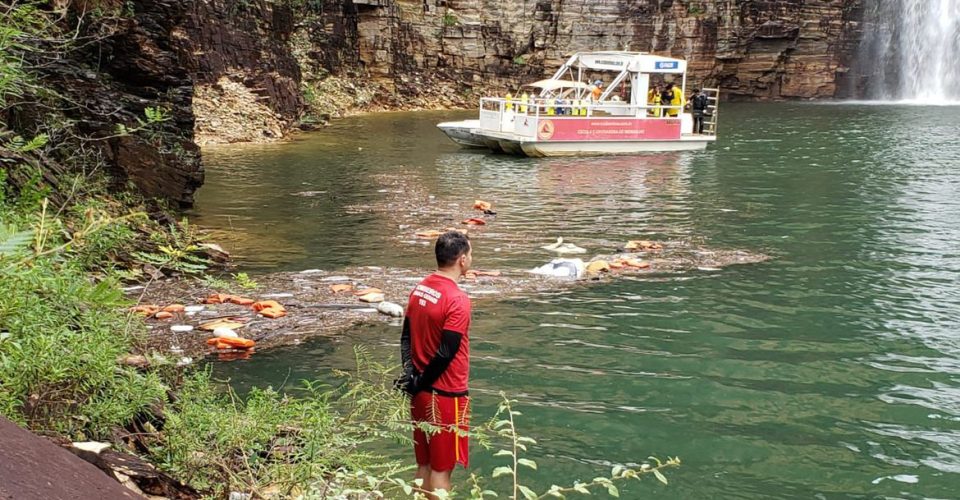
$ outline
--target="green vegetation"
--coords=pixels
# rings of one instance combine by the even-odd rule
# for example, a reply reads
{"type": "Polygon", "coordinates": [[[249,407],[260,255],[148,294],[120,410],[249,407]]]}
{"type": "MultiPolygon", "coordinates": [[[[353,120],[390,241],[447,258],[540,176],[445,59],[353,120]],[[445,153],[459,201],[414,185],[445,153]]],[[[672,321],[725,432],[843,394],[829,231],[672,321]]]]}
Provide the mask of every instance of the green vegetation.
{"type": "MultiPolygon", "coordinates": [[[[169,358],[148,349],[142,319],[127,312],[131,303],[119,290],[120,281],[154,279],[158,272],[204,273],[210,266],[197,243],[197,233],[187,221],[159,223],[147,216],[147,202],[118,188],[107,175],[100,156],[85,149],[91,138],[77,137],[71,123],[53,112],[31,127],[35,133],[17,132],[4,120],[0,126],[0,414],[34,430],[63,435],[75,440],[108,439],[119,429],[154,418],[164,421],[161,431],[150,423],[137,437],[146,447],[145,457],[179,479],[210,495],[223,496],[233,490],[261,495],[302,495],[307,498],[343,498],[363,491],[390,498],[420,495],[409,464],[388,459],[373,451],[386,440],[410,442],[407,401],[391,386],[395,366],[372,362],[362,349],[357,352],[357,371],[342,374],[344,382],[339,388],[309,384],[295,396],[260,388],[243,399],[204,372],[183,374],[169,358]],[[130,354],[144,354],[150,361],[148,368],[135,368],[123,362],[130,354]]],[[[31,98],[63,105],[55,91],[42,86],[27,63],[26,54],[68,42],[36,2],[18,2],[0,13],[0,119],[7,120],[11,107],[31,98]]],[[[513,498],[541,498],[601,488],[617,496],[616,482],[651,474],[664,481],[659,470],[679,464],[674,460],[633,470],[614,468],[610,476],[536,493],[523,482],[520,466],[536,470],[537,464],[521,455],[536,441],[516,433],[514,401],[505,398],[495,418],[471,432],[480,445],[500,445],[497,455],[508,457],[509,464],[492,471],[493,478],[509,477],[513,498]]],[[[168,111],[161,106],[145,108],[143,117],[113,127],[117,135],[134,135],[162,147],[166,136],[157,130],[169,121],[168,111]]],[[[252,290],[259,285],[245,273],[236,273],[231,281],[208,277],[209,282],[252,290]]],[[[469,498],[491,497],[493,491],[482,486],[484,479],[471,476],[469,490],[458,493],[469,498]]],[[[127,1],[122,7],[132,12],[136,6],[127,1]]]]}
{"type": "Polygon", "coordinates": [[[254,280],[249,277],[247,273],[240,273],[232,274],[236,283],[241,289],[248,290],[253,290],[259,288],[259,284],[254,280]]]}
{"type": "Polygon", "coordinates": [[[692,2],[687,8],[687,14],[690,16],[697,16],[701,15],[705,13],[705,9],[703,7],[699,2],[695,3],[692,2]]]}
{"type": "Polygon", "coordinates": [[[332,497],[349,490],[371,490],[384,487],[394,477],[409,470],[406,466],[365,450],[364,446],[384,438],[397,440],[408,439],[409,433],[402,420],[409,408],[397,392],[375,382],[390,371],[388,367],[367,361],[361,350],[358,354],[358,371],[343,375],[348,382],[341,388],[324,387],[317,384],[307,384],[297,397],[286,396],[272,389],[255,389],[243,400],[230,390],[223,391],[203,372],[192,375],[179,390],[177,401],[170,407],[164,432],[151,441],[151,455],[163,469],[200,489],[221,496],[230,490],[250,492],[260,495],[273,494],[290,495],[313,488],[332,497]]]}
{"type": "MultiPolygon", "coordinates": [[[[169,414],[164,431],[151,445],[151,457],[166,471],[204,491],[220,496],[231,490],[263,495],[295,496],[300,493],[306,498],[341,498],[351,494],[368,493],[388,498],[423,497],[417,483],[409,480],[414,467],[371,451],[386,440],[410,444],[407,400],[389,386],[395,367],[371,361],[363,348],[357,348],[357,371],[340,373],[345,382],[336,388],[307,383],[296,398],[270,389],[254,389],[245,401],[229,390],[217,392],[207,373],[196,373],[185,382],[169,414]]],[[[662,470],[680,465],[678,458],[662,462],[655,459],[634,469],[616,466],[607,475],[565,486],[554,485],[539,494],[523,482],[527,477],[519,467],[537,470],[537,463],[523,456],[537,441],[519,434],[514,419],[522,414],[513,407],[516,402],[501,394],[503,400],[494,418],[475,427],[469,434],[483,448],[499,448],[495,455],[507,457],[508,465],[494,468],[491,479],[470,475],[464,488],[456,492],[442,492],[437,496],[479,499],[497,497],[496,490],[512,499],[562,498],[570,494],[589,494],[599,490],[617,498],[620,484],[650,475],[666,484],[662,470]]],[[[440,428],[424,425],[426,432],[438,432],[440,428]]]]}
{"type": "Polygon", "coordinates": [[[459,22],[457,17],[453,13],[448,11],[449,12],[445,12],[443,17],[442,22],[444,26],[449,27],[456,26],[459,22]]]}
{"type": "Polygon", "coordinates": [[[200,237],[184,217],[178,225],[168,225],[165,231],[154,232],[150,234],[150,241],[156,249],[155,251],[137,251],[132,254],[141,262],[151,264],[159,270],[169,270],[186,274],[205,272],[212,262],[201,254],[201,247],[196,244],[200,237]]]}
{"type": "Polygon", "coordinates": [[[0,205],[0,382],[0,413],[34,429],[52,430],[78,438],[104,438],[111,427],[126,424],[140,411],[164,398],[165,387],[158,376],[119,366],[116,359],[128,353],[138,339],[142,325],[131,322],[125,311],[126,304],[114,278],[93,283],[83,263],[98,260],[109,245],[99,235],[115,236],[115,232],[102,230],[122,222],[88,209],[82,218],[59,219],[49,215],[49,203],[44,199],[36,209],[36,215],[27,215],[35,194],[29,194],[13,202],[0,205]]]}
{"type": "MultiPolygon", "coordinates": [[[[669,482],[661,471],[667,468],[680,466],[680,458],[670,458],[664,462],[654,457],[648,457],[656,464],[646,463],[635,469],[618,466],[613,467],[609,477],[600,476],[586,482],[577,481],[567,486],[554,485],[540,494],[521,482],[523,477],[520,466],[536,471],[538,467],[537,462],[521,456],[527,452],[529,447],[538,444],[534,438],[523,436],[518,433],[515,418],[523,415],[512,406],[518,402],[501,391],[500,396],[502,400],[494,417],[478,431],[481,436],[486,433],[499,440],[498,451],[493,455],[505,457],[509,461],[508,465],[495,467],[491,474],[493,478],[507,476],[512,482],[504,492],[510,494],[509,498],[531,500],[551,497],[562,498],[569,494],[579,494],[588,495],[597,490],[605,490],[609,496],[620,497],[618,485],[631,479],[640,480],[647,475],[652,475],[665,485],[669,482]]],[[[499,496],[495,491],[483,488],[481,479],[471,474],[470,481],[469,499],[481,499],[499,496]]]]}
{"type": "MultiPolygon", "coordinates": [[[[42,53],[51,58],[69,52],[72,43],[90,41],[76,32],[66,33],[57,26],[55,14],[42,8],[44,2],[15,2],[0,11],[0,233],[0,413],[30,428],[65,434],[77,439],[106,438],[112,428],[130,423],[135,415],[166,398],[167,387],[156,372],[141,372],[118,363],[118,358],[143,349],[143,323],[128,316],[118,281],[131,276],[139,264],[129,257],[138,247],[148,253],[165,246],[174,248],[179,236],[175,231],[165,231],[145,216],[144,199],[117,191],[105,173],[100,155],[87,146],[93,139],[78,136],[73,123],[58,112],[75,104],[41,83],[31,57],[42,53]],[[23,106],[38,106],[49,111],[24,121],[23,106]],[[34,132],[30,137],[10,126],[9,117],[16,118],[18,126],[34,132]],[[152,244],[142,244],[148,234],[154,237],[152,244]]],[[[147,108],[135,127],[116,130],[121,134],[151,134],[167,117],[161,108],[147,108]]]]}

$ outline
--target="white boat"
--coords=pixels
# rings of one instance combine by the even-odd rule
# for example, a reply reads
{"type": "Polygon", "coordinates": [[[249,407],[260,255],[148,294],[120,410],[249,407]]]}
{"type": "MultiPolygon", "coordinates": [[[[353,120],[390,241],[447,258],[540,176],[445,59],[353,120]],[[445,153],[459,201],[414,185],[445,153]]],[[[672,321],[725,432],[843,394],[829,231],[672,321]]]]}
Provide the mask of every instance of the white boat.
{"type": "Polygon", "coordinates": [[[472,130],[479,128],[480,124],[480,120],[466,120],[455,122],[443,122],[436,125],[441,129],[448,137],[456,143],[464,147],[471,148],[482,148],[486,147],[482,137],[473,133],[472,130]]]}
{"type": "Polygon", "coordinates": [[[522,101],[516,97],[485,97],[480,99],[479,119],[440,123],[438,127],[455,142],[466,147],[484,147],[493,151],[532,156],[573,156],[627,154],[655,151],[701,150],[716,140],[719,89],[701,89],[709,101],[702,132],[695,134],[693,116],[684,110],[684,106],[652,105],[647,102],[648,89],[659,80],[671,83],[678,81],[687,101],[686,61],[640,52],[605,51],[575,53],[551,78],[525,85],[532,97],[522,101]],[[592,99],[593,87],[588,82],[604,79],[609,76],[598,99],[592,99]]]}

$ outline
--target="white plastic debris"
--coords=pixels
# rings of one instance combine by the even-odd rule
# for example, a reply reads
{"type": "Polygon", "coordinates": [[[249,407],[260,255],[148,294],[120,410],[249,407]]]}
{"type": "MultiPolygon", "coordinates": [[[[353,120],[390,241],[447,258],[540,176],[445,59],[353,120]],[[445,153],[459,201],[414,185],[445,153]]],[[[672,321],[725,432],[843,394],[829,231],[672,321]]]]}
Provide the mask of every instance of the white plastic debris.
{"type": "Polygon", "coordinates": [[[562,278],[579,278],[585,273],[585,263],[580,259],[572,259],[558,258],[542,266],[530,270],[531,273],[541,275],[562,278]]]}
{"type": "Polygon", "coordinates": [[[337,275],[339,276],[332,276],[323,278],[319,281],[326,282],[332,282],[351,281],[351,278],[347,276],[341,276],[337,275]]]}
{"type": "Polygon", "coordinates": [[[555,243],[541,247],[542,249],[555,252],[559,254],[581,254],[586,253],[586,250],[571,243],[564,243],[564,242],[562,237],[558,237],[555,243]]]}
{"type": "Polygon", "coordinates": [[[381,302],[377,305],[377,310],[381,313],[389,316],[398,318],[404,316],[404,311],[403,307],[395,303],[385,301],[381,302]]]}
{"type": "Polygon", "coordinates": [[[190,325],[174,325],[170,327],[171,331],[176,332],[188,332],[193,331],[194,327],[190,325]]]}
{"type": "Polygon", "coordinates": [[[215,337],[222,338],[239,338],[239,335],[232,329],[225,327],[218,327],[214,329],[213,334],[215,337]]]}

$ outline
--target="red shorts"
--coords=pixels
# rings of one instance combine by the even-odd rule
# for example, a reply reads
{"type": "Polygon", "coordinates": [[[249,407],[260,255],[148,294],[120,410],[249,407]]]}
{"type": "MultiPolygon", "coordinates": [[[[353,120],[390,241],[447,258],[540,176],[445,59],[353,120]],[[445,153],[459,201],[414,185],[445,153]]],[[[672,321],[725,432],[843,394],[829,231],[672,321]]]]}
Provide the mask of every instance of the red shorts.
{"type": "Polygon", "coordinates": [[[435,471],[452,471],[459,462],[465,469],[468,465],[468,437],[453,430],[454,425],[462,431],[469,431],[469,396],[449,397],[435,394],[428,391],[420,391],[411,401],[411,414],[413,422],[426,422],[441,428],[440,432],[433,433],[415,429],[413,434],[414,448],[417,464],[421,466],[428,465],[435,471]]]}

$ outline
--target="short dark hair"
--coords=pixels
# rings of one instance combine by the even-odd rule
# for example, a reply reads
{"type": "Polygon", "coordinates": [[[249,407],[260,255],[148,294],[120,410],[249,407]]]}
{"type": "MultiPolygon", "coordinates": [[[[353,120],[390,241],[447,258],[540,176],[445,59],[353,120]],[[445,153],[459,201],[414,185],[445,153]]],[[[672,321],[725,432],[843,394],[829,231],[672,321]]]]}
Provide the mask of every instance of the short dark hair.
{"type": "Polygon", "coordinates": [[[458,258],[468,252],[470,248],[470,244],[468,236],[458,231],[448,231],[438,237],[435,247],[435,254],[438,267],[445,268],[455,263],[458,258]]]}

